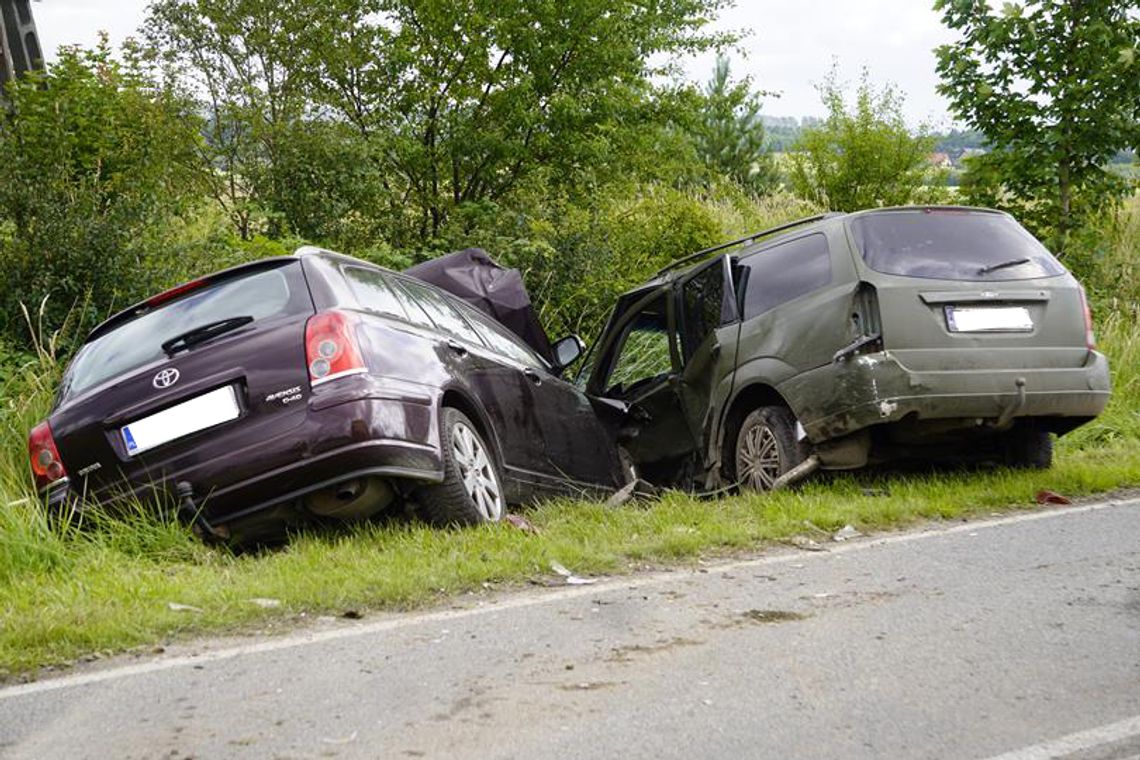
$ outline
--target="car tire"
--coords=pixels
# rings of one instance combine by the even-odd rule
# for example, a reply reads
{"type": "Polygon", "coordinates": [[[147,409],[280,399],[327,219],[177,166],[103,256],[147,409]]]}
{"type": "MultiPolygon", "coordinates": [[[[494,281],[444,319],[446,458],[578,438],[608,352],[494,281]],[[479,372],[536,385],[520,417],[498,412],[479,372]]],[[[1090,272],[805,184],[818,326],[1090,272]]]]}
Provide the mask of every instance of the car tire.
{"type": "Polygon", "coordinates": [[[501,520],[505,510],[505,500],[502,482],[493,452],[468,417],[455,408],[444,407],[442,415],[441,445],[445,479],[440,483],[421,487],[416,494],[420,518],[433,525],[472,525],[501,520]]]}
{"type": "Polygon", "coordinates": [[[805,461],[808,448],[797,440],[795,417],[787,407],[765,406],[756,409],[744,418],[737,433],[732,452],[732,470],[733,480],[740,488],[758,491],[769,491],[777,478],[805,461]]]}
{"type": "Polygon", "coordinates": [[[1033,469],[1042,470],[1052,467],[1053,451],[1053,439],[1049,433],[1032,426],[1017,427],[1004,436],[1004,462],[1010,467],[1018,469],[1033,469]]]}

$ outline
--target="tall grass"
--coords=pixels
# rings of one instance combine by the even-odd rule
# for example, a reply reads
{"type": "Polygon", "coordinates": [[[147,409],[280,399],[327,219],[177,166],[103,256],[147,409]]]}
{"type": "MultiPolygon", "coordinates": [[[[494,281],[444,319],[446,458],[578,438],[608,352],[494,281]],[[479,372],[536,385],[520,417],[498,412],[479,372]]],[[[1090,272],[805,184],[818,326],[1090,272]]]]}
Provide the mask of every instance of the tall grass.
{"type": "MultiPolygon", "coordinates": [[[[553,558],[581,573],[624,572],[634,567],[754,548],[760,543],[854,523],[866,528],[898,527],[920,519],[938,519],[1031,505],[1034,491],[1047,488],[1075,496],[1140,485],[1140,335],[1134,331],[1137,287],[1132,262],[1140,248],[1140,200],[1126,213],[1133,214],[1106,238],[1122,248],[1103,254],[1121,280],[1111,293],[1091,283],[1101,349],[1110,357],[1115,394],[1102,417],[1062,439],[1056,468],[1046,473],[1001,471],[908,476],[860,473],[823,480],[794,493],[739,496],[710,501],[672,493],[658,501],[619,509],[565,501],[546,504],[529,513],[542,534],[527,534],[505,525],[447,532],[399,523],[366,526],[350,532],[301,535],[283,551],[257,556],[238,556],[205,547],[165,513],[140,502],[131,513],[93,518],[83,529],[48,521],[32,487],[26,452],[26,432],[47,414],[61,368],[55,340],[36,339],[31,353],[4,352],[0,381],[0,639],[0,678],[99,651],[116,651],[190,633],[216,632],[276,617],[383,607],[403,608],[490,583],[517,582],[545,574],[553,558]],[[273,598],[281,604],[267,610],[252,600],[273,598]]],[[[738,208],[728,204],[714,211],[722,227],[747,230],[793,209],[738,208]]]]}

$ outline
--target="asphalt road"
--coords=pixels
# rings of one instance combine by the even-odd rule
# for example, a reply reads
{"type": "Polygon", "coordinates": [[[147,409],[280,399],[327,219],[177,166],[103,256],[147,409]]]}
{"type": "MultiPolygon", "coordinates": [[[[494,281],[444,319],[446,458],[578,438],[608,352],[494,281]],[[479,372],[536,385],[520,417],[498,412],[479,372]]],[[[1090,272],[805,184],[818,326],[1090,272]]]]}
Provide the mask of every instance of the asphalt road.
{"type": "Polygon", "coordinates": [[[554,758],[964,758],[1120,760],[1140,758],[1140,501],[1084,507],[832,545],[826,553],[784,552],[701,569],[602,581],[596,585],[470,596],[451,609],[424,614],[327,621],[297,635],[236,644],[199,643],[185,651],[0,690],[0,756],[8,758],[554,758]]]}

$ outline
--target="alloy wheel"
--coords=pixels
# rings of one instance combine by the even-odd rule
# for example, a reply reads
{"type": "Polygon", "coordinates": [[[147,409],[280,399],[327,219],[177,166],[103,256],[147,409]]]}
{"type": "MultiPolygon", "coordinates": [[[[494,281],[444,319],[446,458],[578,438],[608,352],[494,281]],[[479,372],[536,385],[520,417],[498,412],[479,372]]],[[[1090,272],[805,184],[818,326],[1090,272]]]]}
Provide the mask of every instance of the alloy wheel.
{"type": "Polygon", "coordinates": [[[766,425],[755,425],[747,430],[737,454],[737,473],[741,483],[757,490],[770,490],[781,473],[781,463],[777,440],[771,428],[766,425]]]}
{"type": "Polygon", "coordinates": [[[501,518],[503,510],[502,490],[490,457],[483,443],[475,431],[462,422],[457,422],[452,429],[451,441],[453,458],[466,491],[482,518],[488,521],[497,521],[501,518]]]}

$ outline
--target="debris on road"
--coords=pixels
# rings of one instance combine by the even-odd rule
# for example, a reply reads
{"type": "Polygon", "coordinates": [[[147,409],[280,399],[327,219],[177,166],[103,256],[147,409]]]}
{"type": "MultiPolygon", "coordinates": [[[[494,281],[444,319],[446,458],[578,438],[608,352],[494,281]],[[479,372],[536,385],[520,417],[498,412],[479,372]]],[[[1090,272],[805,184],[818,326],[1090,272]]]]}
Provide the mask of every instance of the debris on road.
{"type": "Polygon", "coordinates": [[[567,585],[589,585],[597,582],[597,579],[580,577],[575,575],[568,569],[557,561],[551,561],[550,566],[553,571],[564,578],[567,585]]]}
{"type": "Polygon", "coordinates": [[[819,552],[826,551],[825,547],[813,539],[802,536],[794,536],[788,541],[795,547],[803,550],[819,552]]]}
{"type": "Polygon", "coordinates": [[[358,735],[358,731],[354,731],[349,736],[342,738],[322,738],[322,742],[329,744],[339,745],[351,743],[351,742],[355,741],[358,735]]]}
{"type": "Polygon", "coordinates": [[[204,612],[204,610],[195,606],[172,602],[168,602],[167,606],[172,611],[182,611],[200,613],[204,612]]]}
{"type": "Polygon", "coordinates": [[[249,598],[247,601],[261,608],[276,608],[281,606],[281,601],[276,599],[268,598],[249,598]]]}
{"type": "Polygon", "coordinates": [[[659,490],[651,484],[641,479],[635,479],[627,484],[610,496],[606,503],[606,507],[617,507],[625,504],[637,497],[652,498],[659,494],[659,490]]]}
{"type": "Polygon", "coordinates": [[[1050,490],[1039,490],[1036,495],[1036,502],[1040,505],[1070,505],[1073,503],[1069,498],[1050,490]]]}
{"type": "Polygon", "coordinates": [[[506,514],[503,519],[504,522],[524,532],[536,534],[542,532],[525,518],[519,515],[513,514],[506,514]]]}
{"type": "Polygon", "coordinates": [[[863,534],[851,525],[847,524],[833,535],[832,538],[835,542],[840,542],[856,538],[861,537],[863,534]]]}

